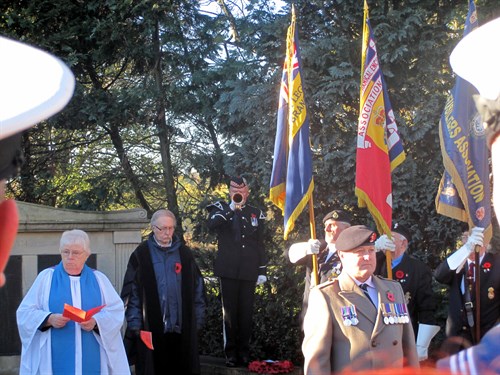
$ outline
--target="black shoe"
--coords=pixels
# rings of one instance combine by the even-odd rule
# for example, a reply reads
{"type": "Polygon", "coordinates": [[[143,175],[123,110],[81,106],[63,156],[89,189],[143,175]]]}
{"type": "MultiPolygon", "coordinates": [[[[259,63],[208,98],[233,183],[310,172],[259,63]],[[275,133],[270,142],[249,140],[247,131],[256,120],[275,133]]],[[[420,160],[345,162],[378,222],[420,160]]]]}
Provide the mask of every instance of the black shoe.
{"type": "Polygon", "coordinates": [[[237,359],[233,357],[230,357],[226,359],[226,367],[230,367],[232,368],[237,366],[237,359]]]}

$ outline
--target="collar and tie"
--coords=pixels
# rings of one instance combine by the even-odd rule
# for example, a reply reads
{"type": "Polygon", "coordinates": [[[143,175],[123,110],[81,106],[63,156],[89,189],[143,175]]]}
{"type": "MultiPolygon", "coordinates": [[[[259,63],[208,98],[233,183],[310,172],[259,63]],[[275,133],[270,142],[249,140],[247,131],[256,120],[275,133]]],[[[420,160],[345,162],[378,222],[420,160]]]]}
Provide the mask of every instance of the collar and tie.
{"type": "Polygon", "coordinates": [[[363,291],[366,296],[375,307],[375,304],[370,295],[368,291],[368,284],[364,283],[363,283],[358,286],[363,290],[363,291]]]}

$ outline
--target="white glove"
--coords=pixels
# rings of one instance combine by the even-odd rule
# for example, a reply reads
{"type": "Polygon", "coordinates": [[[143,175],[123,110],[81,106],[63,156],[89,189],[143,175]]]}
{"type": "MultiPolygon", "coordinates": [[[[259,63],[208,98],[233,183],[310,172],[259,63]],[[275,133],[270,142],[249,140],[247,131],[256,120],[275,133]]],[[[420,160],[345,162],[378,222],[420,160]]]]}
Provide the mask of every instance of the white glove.
{"type": "Polygon", "coordinates": [[[474,227],[471,231],[468,239],[465,244],[447,258],[447,263],[451,270],[457,270],[458,273],[465,262],[467,258],[474,250],[475,245],[483,246],[484,234],[484,228],[480,227],[474,227]]]}
{"type": "Polygon", "coordinates": [[[231,201],[230,205],[229,205],[231,209],[231,210],[235,211],[237,209],[236,206],[235,202],[233,201],[231,201]]]}
{"type": "Polygon", "coordinates": [[[308,242],[308,248],[306,249],[306,253],[307,255],[318,254],[320,249],[321,242],[317,239],[310,239],[308,242]]]}
{"type": "Polygon", "coordinates": [[[396,251],[395,250],[395,245],[394,241],[384,234],[385,235],[380,236],[375,242],[374,246],[376,251],[383,251],[388,250],[392,252],[396,251]]]}
{"type": "Polygon", "coordinates": [[[267,281],[267,277],[264,275],[259,275],[257,279],[256,285],[260,285],[265,283],[267,281]]]}
{"type": "Polygon", "coordinates": [[[428,357],[428,347],[424,347],[420,345],[416,345],[417,353],[418,357],[418,361],[423,361],[427,359],[428,357]]]}
{"type": "Polygon", "coordinates": [[[474,249],[475,245],[483,246],[484,236],[484,228],[480,227],[474,227],[471,231],[469,235],[468,239],[465,245],[469,247],[470,247],[470,251],[471,253],[474,249]]]}
{"type": "Polygon", "coordinates": [[[440,328],[439,326],[419,323],[418,332],[416,343],[417,352],[418,356],[418,360],[421,361],[428,359],[428,348],[433,337],[439,332],[440,328]]]}

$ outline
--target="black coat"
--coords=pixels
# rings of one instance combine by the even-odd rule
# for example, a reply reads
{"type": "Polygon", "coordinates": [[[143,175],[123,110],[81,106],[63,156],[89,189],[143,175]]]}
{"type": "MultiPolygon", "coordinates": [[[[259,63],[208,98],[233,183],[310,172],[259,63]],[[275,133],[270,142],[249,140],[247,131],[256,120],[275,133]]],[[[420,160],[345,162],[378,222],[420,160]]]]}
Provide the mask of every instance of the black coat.
{"type": "Polygon", "coordinates": [[[209,213],[208,222],[209,229],[216,232],[218,241],[218,250],[214,266],[214,272],[215,276],[239,280],[256,281],[258,275],[266,275],[266,269],[267,259],[263,243],[263,232],[265,216],[261,210],[247,204],[243,207],[239,213],[239,220],[235,222],[235,212],[231,210],[228,203],[220,201],[206,207],[209,213]]]}
{"type": "MultiPolygon", "coordinates": [[[[124,280],[121,296],[126,305],[133,286],[137,286],[139,297],[142,302],[144,319],[142,329],[152,331],[154,351],[147,349],[142,341],[132,336],[127,329],[125,343],[130,364],[135,362],[136,368],[136,374],[163,374],[168,372],[170,359],[163,343],[164,328],[155,275],[150,253],[147,241],[143,241],[130,256],[124,280]],[[134,359],[129,356],[133,354],[137,355],[134,359]]],[[[198,342],[197,321],[194,302],[196,280],[202,279],[200,271],[189,248],[181,244],[179,251],[182,268],[182,309],[181,348],[182,358],[176,358],[183,368],[183,374],[200,374],[200,369],[198,342]]]]}
{"type": "MultiPolygon", "coordinates": [[[[480,329],[481,337],[498,322],[500,321],[500,254],[494,254],[486,252],[480,266],[480,307],[481,311],[480,318],[480,329]]],[[[455,270],[450,270],[446,259],[437,268],[434,274],[437,281],[450,286],[449,295],[449,308],[448,317],[446,325],[446,333],[448,337],[457,336],[467,337],[469,336],[463,297],[461,286],[466,266],[457,274],[455,270]]]]}
{"type": "MultiPolygon", "coordinates": [[[[418,327],[418,323],[433,325],[437,325],[435,317],[436,309],[436,300],[432,286],[432,270],[423,262],[405,253],[400,263],[392,269],[392,278],[400,283],[405,294],[405,298],[412,323],[414,329],[415,337],[417,337],[418,327]]],[[[375,273],[383,277],[387,277],[387,273],[386,258],[384,252],[377,252],[377,267],[375,273]]]]}

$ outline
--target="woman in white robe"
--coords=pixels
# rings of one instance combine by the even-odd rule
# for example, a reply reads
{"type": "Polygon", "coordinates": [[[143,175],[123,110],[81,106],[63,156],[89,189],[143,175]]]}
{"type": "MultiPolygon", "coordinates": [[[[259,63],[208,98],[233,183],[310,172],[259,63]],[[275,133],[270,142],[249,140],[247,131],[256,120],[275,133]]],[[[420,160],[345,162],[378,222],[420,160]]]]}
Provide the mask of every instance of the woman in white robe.
{"type": "Polygon", "coordinates": [[[121,375],[130,374],[120,330],[124,319],[124,304],[105,275],[97,270],[90,269],[85,263],[90,255],[89,235],[80,230],[65,231],[60,240],[61,263],[40,273],[21,303],[17,311],[17,322],[22,344],[20,374],[114,374],[121,375]],[[92,308],[104,305],[102,309],[85,322],[77,323],[62,315],[65,303],[86,311],[92,308]]]}

